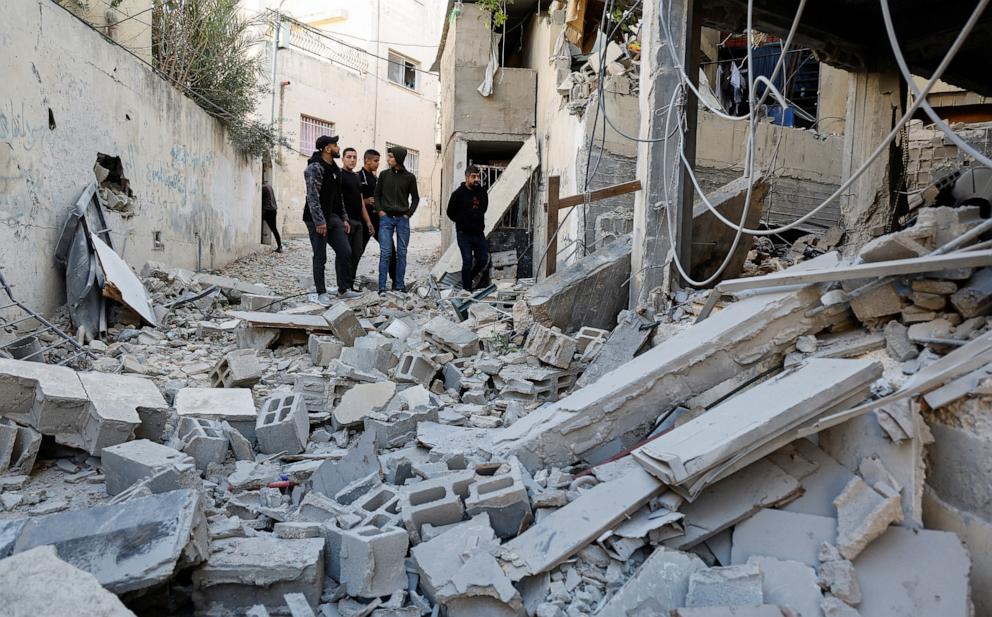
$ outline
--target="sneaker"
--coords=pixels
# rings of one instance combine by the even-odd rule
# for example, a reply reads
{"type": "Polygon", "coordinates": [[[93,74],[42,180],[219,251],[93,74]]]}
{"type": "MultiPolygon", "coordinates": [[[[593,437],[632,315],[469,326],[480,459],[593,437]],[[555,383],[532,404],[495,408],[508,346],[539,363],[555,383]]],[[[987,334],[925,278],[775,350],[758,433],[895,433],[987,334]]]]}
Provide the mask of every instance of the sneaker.
{"type": "Polygon", "coordinates": [[[379,289],[377,293],[378,293],[379,296],[386,296],[384,295],[388,292],[384,289],[379,289]]]}
{"type": "Polygon", "coordinates": [[[281,247],[277,247],[274,251],[276,253],[283,253],[284,251],[283,247],[279,246],[281,247]]]}
{"type": "Polygon", "coordinates": [[[343,299],[351,299],[356,298],[361,296],[361,294],[355,291],[351,290],[347,290],[343,292],[339,292],[338,296],[343,299]]]}
{"type": "Polygon", "coordinates": [[[317,298],[316,302],[324,306],[330,306],[332,303],[332,299],[329,293],[321,293],[317,298]]]}

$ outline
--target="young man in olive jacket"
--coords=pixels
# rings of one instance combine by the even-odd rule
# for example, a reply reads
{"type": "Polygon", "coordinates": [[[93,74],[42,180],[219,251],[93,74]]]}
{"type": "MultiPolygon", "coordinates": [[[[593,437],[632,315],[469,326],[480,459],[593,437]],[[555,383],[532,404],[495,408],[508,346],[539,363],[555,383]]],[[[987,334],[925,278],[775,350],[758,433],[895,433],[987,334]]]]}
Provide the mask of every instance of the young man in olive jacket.
{"type": "Polygon", "coordinates": [[[419,201],[416,176],[404,168],[407,151],[404,147],[394,146],[387,150],[388,169],[381,173],[377,181],[374,196],[374,206],[380,217],[379,228],[380,259],[379,264],[378,289],[380,294],[385,293],[390,261],[394,252],[393,238],[395,233],[396,274],[395,289],[400,292],[406,292],[405,281],[406,257],[410,233],[410,219],[416,211],[419,201]]]}
{"type": "Polygon", "coordinates": [[[488,194],[485,188],[481,186],[481,177],[479,169],[473,165],[469,165],[466,169],[464,181],[450,196],[446,212],[449,219],[455,222],[457,241],[462,258],[462,286],[467,291],[473,291],[473,280],[489,265],[489,249],[485,231],[485,216],[488,206],[488,194]]]}

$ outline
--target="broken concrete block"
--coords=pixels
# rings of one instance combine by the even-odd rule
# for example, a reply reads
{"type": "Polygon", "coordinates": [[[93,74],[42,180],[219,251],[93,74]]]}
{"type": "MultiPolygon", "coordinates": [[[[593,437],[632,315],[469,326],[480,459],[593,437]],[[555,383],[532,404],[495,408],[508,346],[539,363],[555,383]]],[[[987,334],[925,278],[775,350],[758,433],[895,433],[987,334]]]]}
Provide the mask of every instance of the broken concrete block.
{"type": "Polygon", "coordinates": [[[535,323],[531,328],[525,347],[526,351],[546,363],[564,369],[570,366],[576,350],[576,340],[562,333],[535,323]]]}
{"type": "Polygon", "coordinates": [[[631,361],[644,346],[652,334],[651,321],[633,311],[621,310],[618,316],[616,325],[602,344],[599,352],[576,382],[579,387],[583,387],[594,382],[618,366],[631,361]]]}
{"type": "Polygon", "coordinates": [[[37,617],[43,615],[75,615],[84,610],[87,615],[106,617],[135,617],[133,613],[112,593],[103,588],[93,575],[70,565],[60,559],[53,546],[41,546],[0,560],[0,602],[7,617],[37,617]]]}
{"type": "Polygon", "coordinates": [[[106,490],[109,495],[117,495],[140,480],[155,477],[147,486],[154,493],[162,493],[183,488],[196,488],[199,484],[199,477],[194,459],[190,456],[169,447],[146,440],[136,440],[103,449],[102,465],[106,478],[106,490]]]}
{"type": "Polygon", "coordinates": [[[116,594],[151,588],[172,579],[178,569],[199,563],[206,559],[209,539],[207,522],[199,496],[194,490],[181,490],[129,500],[123,503],[0,522],[0,556],[4,557],[44,545],[53,545],[62,560],[95,576],[101,585],[116,594]]]}
{"type": "Polygon", "coordinates": [[[471,516],[486,513],[493,529],[500,538],[514,538],[525,530],[533,520],[530,501],[518,461],[512,459],[509,463],[502,465],[491,465],[484,471],[493,473],[484,475],[477,469],[477,479],[469,488],[469,494],[465,501],[466,512],[471,516]]]}
{"type": "Polygon", "coordinates": [[[282,333],[278,328],[268,328],[251,325],[239,320],[235,331],[236,341],[239,348],[245,349],[264,350],[274,347],[277,343],[282,333]]]}
{"type": "Polygon", "coordinates": [[[762,575],[758,565],[749,564],[698,570],[690,574],[686,602],[687,607],[763,605],[762,575]]]}
{"type": "Polygon", "coordinates": [[[335,336],[347,346],[353,346],[356,339],[366,334],[365,330],[352,310],[345,302],[338,302],[324,313],[323,317],[330,326],[331,330],[335,336]]]}
{"type": "Polygon", "coordinates": [[[383,333],[396,339],[402,341],[408,338],[413,332],[413,328],[404,319],[393,319],[386,328],[382,330],[383,333]]]}
{"type": "Polygon", "coordinates": [[[331,362],[331,360],[339,358],[344,347],[342,343],[334,338],[326,336],[311,334],[308,340],[308,350],[312,361],[315,366],[327,367],[331,362]]]}
{"type": "Polygon", "coordinates": [[[469,357],[480,353],[480,339],[475,333],[460,325],[454,323],[442,317],[435,317],[426,324],[423,331],[425,339],[432,342],[442,349],[451,353],[458,357],[469,357]]]}
{"type": "MultiPolygon", "coordinates": [[[[10,463],[8,469],[9,473],[30,474],[34,467],[42,441],[42,434],[29,427],[16,425],[16,435],[11,452],[10,463]]],[[[10,421],[5,419],[6,423],[10,421]]]]}
{"type": "Polygon", "coordinates": [[[427,597],[436,602],[442,589],[449,585],[455,575],[473,555],[486,552],[498,546],[487,515],[480,514],[465,522],[459,522],[437,537],[414,546],[411,551],[420,579],[420,587],[427,597]]]}
{"type": "MultiPolygon", "coordinates": [[[[734,230],[722,224],[707,204],[697,202],[692,209],[692,237],[707,239],[698,244],[692,255],[689,272],[694,279],[705,280],[721,269],[723,278],[734,278],[740,275],[751,246],[750,242],[737,242],[734,230]],[[728,257],[732,249],[733,255],[728,257]]],[[[740,222],[746,226],[759,225],[770,185],[766,177],[759,175],[751,179],[744,177],[738,178],[708,193],[706,198],[715,210],[729,220],[740,222]],[[742,219],[745,206],[747,210],[746,218],[742,219]],[[749,184],[753,180],[753,186],[749,189],[749,184]]]]}
{"type": "Polygon", "coordinates": [[[283,611],[285,594],[302,593],[312,609],[319,604],[324,582],[324,539],[285,540],[267,536],[257,537],[224,539],[213,542],[208,562],[193,572],[193,601],[196,616],[242,615],[247,609],[259,604],[271,611],[283,611]]]}
{"type": "Polygon", "coordinates": [[[373,474],[381,474],[381,469],[377,453],[378,448],[374,434],[368,432],[363,434],[356,446],[349,450],[345,456],[338,460],[326,460],[313,473],[311,477],[314,490],[332,499],[343,489],[352,483],[373,474]]]}
{"type": "Polygon", "coordinates": [[[296,454],[304,451],[308,442],[310,431],[309,417],[302,395],[296,393],[276,392],[264,402],[257,418],[255,431],[260,452],[271,454],[285,452],[291,454],[296,454]]]}
{"type": "Polygon", "coordinates": [[[556,326],[567,332],[573,331],[583,326],[608,329],[615,325],[618,313],[628,305],[623,299],[627,291],[627,284],[617,285],[629,277],[632,242],[630,234],[562,268],[554,274],[538,282],[529,289],[526,295],[526,303],[536,322],[548,327],[556,326]],[[596,298],[595,302],[583,301],[590,298],[596,298]]]}
{"type": "Polygon", "coordinates": [[[255,427],[257,419],[257,413],[251,390],[238,388],[191,388],[187,387],[178,391],[175,398],[175,408],[180,418],[187,416],[222,422],[225,421],[240,432],[251,442],[255,442],[255,427]]]}
{"type": "Polygon", "coordinates": [[[992,268],[982,268],[974,274],[965,286],[950,296],[951,303],[965,319],[987,314],[992,310],[992,268]]]}
{"type": "MultiPolygon", "coordinates": [[[[615,366],[607,375],[556,403],[533,412],[492,436],[494,455],[501,460],[515,454],[531,472],[544,467],[570,465],[580,458],[597,464],[632,446],[650,432],[661,409],[670,409],[759,363],[782,357],[797,337],[818,329],[815,321],[805,315],[807,309],[819,302],[819,293],[813,287],[802,290],[754,296],[735,303],[622,365],[615,366]]],[[[836,257],[822,256],[805,262],[803,266],[828,267],[836,263],[836,257]]]]}
{"type": "Polygon", "coordinates": [[[18,425],[12,421],[6,418],[0,418],[0,475],[8,470],[14,453],[14,447],[18,432],[18,425]]]}
{"type": "Polygon", "coordinates": [[[240,311],[258,311],[277,312],[282,310],[282,297],[262,294],[242,293],[240,300],[240,311]]]}
{"type": "Polygon", "coordinates": [[[748,561],[748,565],[757,565],[761,573],[763,598],[763,602],[794,610],[796,615],[804,616],[808,615],[815,616],[819,614],[822,595],[817,582],[817,576],[812,567],[806,564],[794,561],[785,561],[765,556],[751,556],[748,561]]]}
{"type": "Polygon", "coordinates": [[[76,372],[66,367],[33,362],[0,358],[0,415],[10,418],[23,425],[29,426],[46,435],[77,434],[82,425],[89,399],[76,372]]]}
{"type": "Polygon", "coordinates": [[[390,381],[375,383],[365,383],[356,385],[346,392],[332,412],[336,426],[343,428],[362,424],[368,414],[382,409],[388,404],[395,394],[396,384],[390,381]]]}
{"type": "Polygon", "coordinates": [[[400,358],[395,370],[394,377],[396,381],[410,383],[418,383],[428,387],[441,367],[426,355],[419,352],[407,352],[400,358]]]}
{"type": "Polygon", "coordinates": [[[193,458],[197,469],[204,473],[210,463],[222,464],[226,457],[229,446],[229,440],[224,431],[223,424],[218,422],[190,417],[181,418],[179,429],[179,438],[184,443],[182,451],[193,458]]]}
{"type": "Polygon", "coordinates": [[[887,617],[895,615],[931,615],[945,617],[967,617],[972,611],[969,595],[969,571],[971,565],[967,551],[956,534],[945,532],[892,526],[873,542],[853,561],[863,596],[858,612],[863,617],[887,617]]]}
{"type": "Polygon", "coordinates": [[[836,539],[837,519],[808,514],[804,514],[767,508],[760,511],[736,526],[733,533],[733,544],[730,564],[745,564],[753,556],[764,556],[803,563],[809,566],[816,566],[819,562],[820,547],[825,543],[833,544],[836,539]]]}
{"type": "Polygon", "coordinates": [[[409,545],[409,535],[404,529],[390,526],[380,528],[374,525],[366,525],[341,531],[340,564],[339,582],[345,585],[348,595],[366,598],[372,598],[389,595],[407,587],[407,577],[404,561],[409,545]]]}
{"type": "Polygon", "coordinates": [[[448,525],[462,521],[464,512],[463,499],[468,496],[470,486],[475,480],[474,470],[463,470],[443,474],[435,478],[412,484],[402,495],[400,505],[404,523],[413,543],[420,542],[422,526],[429,523],[435,526],[448,525]]]}
{"type": "Polygon", "coordinates": [[[377,442],[385,448],[402,446],[416,437],[417,428],[420,423],[429,421],[436,422],[438,418],[438,411],[435,407],[427,408],[421,407],[412,411],[374,412],[364,417],[364,429],[375,434],[377,442]]]}
{"type": "MultiPolygon", "coordinates": [[[[907,304],[894,283],[886,283],[851,299],[850,306],[856,317],[862,322],[877,318],[900,313],[907,304]]],[[[862,280],[842,282],[842,286],[845,291],[851,291],[867,281],[862,280]]]]}
{"type": "Polygon", "coordinates": [[[941,311],[947,306],[947,298],[941,295],[923,292],[915,291],[910,296],[910,300],[917,306],[924,309],[934,311],[941,311]]]}
{"type": "Polygon", "coordinates": [[[143,425],[143,414],[150,424],[159,424],[157,429],[149,427],[149,432],[162,434],[168,411],[168,405],[155,383],[146,378],[93,372],[77,374],[90,400],[78,437],[70,435],[56,435],[56,440],[69,445],[85,449],[92,454],[98,455],[103,447],[119,444],[131,439],[138,428],[143,425]]]}
{"type": "Polygon", "coordinates": [[[597,617],[626,617],[634,615],[666,615],[678,608],[684,606],[691,574],[707,567],[696,555],[657,547],[631,577],[597,614],[597,617]]]}
{"type": "Polygon", "coordinates": [[[254,449],[252,443],[241,433],[226,422],[222,422],[221,425],[224,436],[227,438],[235,457],[236,461],[255,461],[254,449]]]}
{"type": "Polygon", "coordinates": [[[211,386],[215,388],[249,388],[259,382],[261,378],[262,369],[257,356],[257,351],[253,349],[239,349],[228,353],[215,365],[209,376],[211,386]]]}
{"type": "Polygon", "coordinates": [[[762,605],[758,606],[736,606],[714,607],[682,608],[672,611],[671,617],[796,617],[795,613],[790,610],[774,605],[762,605]]]}
{"type": "Polygon", "coordinates": [[[824,617],[861,617],[861,613],[838,598],[826,595],[821,602],[820,607],[824,617]]]}
{"type": "Polygon", "coordinates": [[[824,542],[819,552],[818,581],[819,586],[850,605],[858,605],[862,599],[862,595],[854,567],[852,562],[843,558],[835,546],[824,542]]]}
{"type": "Polygon", "coordinates": [[[591,360],[599,351],[608,338],[610,333],[608,330],[584,326],[575,334],[576,346],[576,352],[582,355],[584,360],[591,360]]]}
{"type": "Polygon", "coordinates": [[[957,284],[953,281],[938,279],[929,279],[919,278],[911,281],[911,288],[913,291],[920,292],[943,295],[952,295],[958,288],[957,284]]]}
{"type": "Polygon", "coordinates": [[[291,617],[317,617],[305,596],[299,593],[291,593],[284,596],[285,601],[291,617]]]}
{"type": "Polygon", "coordinates": [[[522,599],[493,556],[485,552],[480,552],[470,557],[445,586],[437,591],[437,600],[445,607],[447,615],[451,617],[475,617],[481,615],[491,615],[503,617],[519,617],[524,614],[522,599]]]}
{"type": "Polygon", "coordinates": [[[886,342],[886,350],[891,357],[896,360],[901,362],[915,358],[919,354],[919,350],[910,340],[908,334],[908,328],[896,320],[892,320],[886,323],[884,330],[884,334],[886,342]]]}
{"type": "Polygon", "coordinates": [[[837,511],[838,531],[836,544],[839,551],[846,559],[852,560],[872,541],[883,534],[890,524],[902,522],[902,513],[901,502],[898,495],[886,496],[881,495],[859,477],[854,477],[834,501],[837,511]]]}

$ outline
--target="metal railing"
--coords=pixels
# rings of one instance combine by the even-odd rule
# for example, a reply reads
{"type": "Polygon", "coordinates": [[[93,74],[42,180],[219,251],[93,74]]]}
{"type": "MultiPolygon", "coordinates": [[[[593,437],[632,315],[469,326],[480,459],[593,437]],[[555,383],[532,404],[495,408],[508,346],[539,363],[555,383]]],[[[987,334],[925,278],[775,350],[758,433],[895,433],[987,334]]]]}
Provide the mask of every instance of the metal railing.
{"type": "Polygon", "coordinates": [[[331,60],[354,70],[364,73],[368,71],[368,58],[366,54],[317,33],[305,25],[287,20],[289,24],[290,36],[289,44],[300,49],[331,60]]]}
{"type": "Polygon", "coordinates": [[[476,167],[479,168],[481,177],[481,184],[488,192],[507,168],[501,166],[487,165],[478,165],[477,163],[476,167]]]}

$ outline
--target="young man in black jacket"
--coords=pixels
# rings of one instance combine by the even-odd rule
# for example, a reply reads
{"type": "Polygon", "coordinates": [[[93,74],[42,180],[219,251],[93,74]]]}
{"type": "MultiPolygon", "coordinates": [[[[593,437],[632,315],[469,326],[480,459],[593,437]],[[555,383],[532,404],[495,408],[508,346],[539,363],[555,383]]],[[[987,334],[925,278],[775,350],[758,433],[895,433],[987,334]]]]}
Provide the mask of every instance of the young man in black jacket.
{"type": "Polygon", "coordinates": [[[403,167],[408,152],[404,147],[394,146],[387,149],[387,161],[389,168],[381,174],[378,179],[374,195],[375,207],[380,216],[379,231],[380,254],[378,284],[379,294],[385,293],[387,276],[390,260],[395,252],[396,257],[396,268],[395,289],[400,292],[406,292],[405,283],[406,256],[410,233],[410,219],[416,211],[419,201],[416,176],[403,167]],[[395,251],[393,245],[394,232],[396,237],[395,251]]]}
{"type": "MultiPolygon", "coordinates": [[[[375,208],[375,191],[377,184],[377,174],[380,164],[381,153],[373,149],[367,149],[363,156],[363,166],[359,173],[361,191],[367,214],[372,225],[372,229],[370,237],[379,242],[379,229],[380,217],[375,208]]],[[[396,289],[396,251],[392,249],[388,272],[393,289],[396,289]]],[[[369,237],[366,237],[366,245],[369,237]]]]}
{"type": "Polygon", "coordinates": [[[341,177],[343,198],[350,228],[348,236],[351,253],[351,264],[350,279],[354,285],[357,279],[357,271],[360,259],[364,253],[368,235],[372,233],[372,225],[363,203],[360,175],[354,170],[357,164],[357,151],[350,147],[343,150],[343,168],[341,177]]]}
{"type": "Polygon", "coordinates": [[[329,243],[335,253],[335,270],[339,296],[349,298],[359,295],[351,290],[351,253],[347,235],[350,231],[341,191],[341,170],[333,160],[339,156],[338,136],[325,136],[316,139],[316,150],[310,158],[304,173],[306,189],[306,204],[303,215],[303,220],[307,226],[313,251],[313,276],[316,289],[316,302],[329,306],[332,300],[327,293],[325,281],[326,247],[329,243]]]}
{"type": "Polygon", "coordinates": [[[450,196],[446,212],[449,219],[456,223],[457,241],[462,257],[462,284],[465,291],[473,291],[473,280],[489,265],[489,249],[485,231],[485,216],[488,206],[488,194],[485,188],[481,186],[481,176],[478,168],[470,164],[466,169],[465,180],[450,196]]]}

